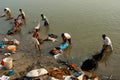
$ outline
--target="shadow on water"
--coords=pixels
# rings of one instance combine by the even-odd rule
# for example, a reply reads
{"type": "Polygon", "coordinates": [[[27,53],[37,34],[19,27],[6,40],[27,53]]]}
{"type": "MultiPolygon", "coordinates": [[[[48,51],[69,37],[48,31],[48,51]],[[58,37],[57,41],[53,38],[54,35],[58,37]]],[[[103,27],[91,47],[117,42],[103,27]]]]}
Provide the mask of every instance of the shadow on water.
{"type": "Polygon", "coordinates": [[[95,70],[98,66],[98,62],[102,61],[102,62],[107,60],[110,55],[112,52],[110,51],[108,51],[104,49],[102,49],[101,52],[97,53],[98,54],[93,55],[91,59],[88,59],[84,61],[81,67],[82,70],[85,71],[95,70]]]}

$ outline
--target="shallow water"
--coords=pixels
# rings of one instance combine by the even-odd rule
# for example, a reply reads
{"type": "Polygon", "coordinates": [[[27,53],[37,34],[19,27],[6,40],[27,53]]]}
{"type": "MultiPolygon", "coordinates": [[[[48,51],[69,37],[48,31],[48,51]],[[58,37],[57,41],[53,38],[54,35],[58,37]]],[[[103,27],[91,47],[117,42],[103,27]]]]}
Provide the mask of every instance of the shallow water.
{"type": "MultiPolygon", "coordinates": [[[[59,43],[53,43],[47,42],[42,45],[43,51],[47,54],[49,50],[58,45],[62,41],[60,35],[63,32],[67,32],[71,34],[72,38],[72,47],[70,50],[66,51],[65,57],[71,62],[73,62],[79,65],[86,59],[92,57],[90,56],[96,53],[96,52],[101,50],[102,42],[102,40],[101,35],[104,33],[108,35],[111,39],[113,44],[114,51],[110,54],[106,54],[105,61],[99,63],[98,69],[94,72],[100,75],[102,74],[108,76],[112,74],[113,74],[113,79],[114,77],[118,80],[120,75],[119,73],[120,71],[120,66],[119,62],[120,54],[119,56],[120,48],[120,41],[119,43],[120,37],[118,37],[120,34],[120,26],[119,28],[120,22],[120,7],[119,5],[120,1],[118,0],[48,0],[0,0],[0,13],[2,13],[5,7],[9,7],[12,11],[13,16],[16,17],[19,13],[18,8],[22,8],[26,14],[27,20],[27,25],[22,27],[22,31],[21,34],[17,34],[13,36],[16,37],[26,46],[30,47],[31,50],[33,47],[31,41],[31,35],[28,34],[28,31],[32,29],[33,27],[37,25],[41,18],[40,19],[40,14],[43,13],[46,15],[49,20],[50,24],[50,26],[49,30],[45,28],[47,27],[41,26],[41,30],[40,34],[43,35],[50,33],[53,33],[58,35],[59,43]]],[[[5,18],[0,18],[0,33],[4,34],[13,26],[9,23],[12,21],[5,21],[5,18]]]]}

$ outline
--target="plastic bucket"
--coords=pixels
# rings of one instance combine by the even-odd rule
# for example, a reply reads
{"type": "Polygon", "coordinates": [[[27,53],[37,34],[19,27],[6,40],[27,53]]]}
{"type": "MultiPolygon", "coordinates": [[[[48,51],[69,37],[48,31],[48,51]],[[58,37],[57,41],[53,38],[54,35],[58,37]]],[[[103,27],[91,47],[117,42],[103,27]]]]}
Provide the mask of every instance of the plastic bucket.
{"type": "Polygon", "coordinates": [[[8,51],[14,53],[16,50],[16,46],[14,45],[10,45],[8,46],[7,47],[8,51]]]}
{"type": "Polygon", "coordinates": [[[12,58],[8,57],[3,59],[5,69],[6,68],[7,69],[11,69],[13,66],[12,62],[12,58]]]}

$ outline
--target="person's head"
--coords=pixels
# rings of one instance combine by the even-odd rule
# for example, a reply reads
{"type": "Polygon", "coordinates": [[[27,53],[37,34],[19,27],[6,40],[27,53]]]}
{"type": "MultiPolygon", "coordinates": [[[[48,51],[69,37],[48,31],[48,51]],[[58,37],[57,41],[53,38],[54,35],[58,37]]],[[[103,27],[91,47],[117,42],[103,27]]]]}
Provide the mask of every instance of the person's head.
{"type": "Polygon", "coordinates": [[[41,15],[42,19],[44,19],[44,15],[42,13],[41,15]]]}
{"type": "Polygon", "coordinates": [[[7,11],[6,7],[4,10],[5,11],[7,11]]]}
{"type": "Polygon", "coordinates": [[[14,19],[14,21],[17,21],[17,19],[14,19]]]}
{"type": "Polygon", "coordinates": [[[22,9],[19,9],[20,12],[22,12],[22,9]]]}
{"type": "Polygon", "coordinates": [[[36,29],[34,30],[37,32],[40,30],[36,29]]]}
{"type": "Polygon", "coordinates": [[[64,33],[62,33],[61,35],[62,39],[64,37],[64,33]]]}
{"type": "Polygon", "coordinates": [[[43,17],[43,14],[41,14],[41,17],[43,17]]]}
{"type": "Polygon", "coordinates": [[[102,38],[105,39],[106,35],[104,34],[102,34],[102,38]]]}

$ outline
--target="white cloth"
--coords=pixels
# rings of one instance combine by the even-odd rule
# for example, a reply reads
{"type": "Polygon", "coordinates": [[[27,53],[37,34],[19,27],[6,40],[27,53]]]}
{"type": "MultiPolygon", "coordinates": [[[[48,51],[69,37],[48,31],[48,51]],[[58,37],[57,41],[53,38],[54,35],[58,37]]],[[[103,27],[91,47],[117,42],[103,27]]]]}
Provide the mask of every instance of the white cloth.
{"type": "Polygon", "coordinates": [[[4,13],[7,19],[8,18],[9,18],[11,14],[11,10],[9,8],[5,8],[6,10],[4,13]]]}
{"type": "Polygon", "coordinates": [[[18,19],[18,23],[21,24],[22,22],[22,20],[20,19],[18,19]]]}
{"type": "Polygon", "coordinates": [[[40,21],[37,26],[36,25],[35,29],[40,29],[40,21]]]}
{"type": "Polygon", "coordinates": [[[64,33],[64,36],[68,39],[72,38],[71,37],[70,34],[66,33],[64,33]]]}
{"type": "Polygon", "coordinates": [[[43,19],[46,20],[48,18],[45,16],[43,16],[43,19]]]}
{"type": "Polygon", "coordinates": [[[51,80],[60,80],[55,78],[56,77],[51,77],[51,80]]]}
{"type": "Polygon", "coordinates": [[[50,37],[48,37],[48,40],[51,40],[53,42],[57,41],[57,39],[50,37]]]}
{"type": "Polygon", "coordinates": [[[32,38],[34,43],[38,45],[40,45],[39,41],[35,38],[34,37],[32,38]]]}
{"type": "Polygon", "coordinates": [[[43,21],[47,21],[49,24],[49,22],[48,18],[44,15],[43,17],[43,21]]]}
{"type": "Polygon", "coordinates": [[[5,8],[7,12],[8,10],[11,14],[11,10],[9,8],[5,8]]]}
{"type": "Polygon", "coordinates": [[[10,77],[8,76],[2,75],[2,77],[0,77],[0,80],[9,80],[10,77]]]}
{"type": "Polygon", "coordinates": [[[71,77],[73,76],[63,76],[65,77],[64,80],[72,80],[71,77]]]}
{"type": "Polygon", "coordinates": [[[108,45],[112,46],[112,43],[109,37],[105,37],[105,39],[103,39],[103,43],[104,45],[108,45]]]}
{"type": "Polygon", "coordinates": [[[24,16],[25,18],[25,13],[22,9],[22,13],[24,16]]]}
{"type": "Polygon", "coordinates": [[[59,58],[62,54],[63,51],[61,49],[60,52],[58,54],[54,55],[55,60],[56,59],[60,59],[59,58]]]}

